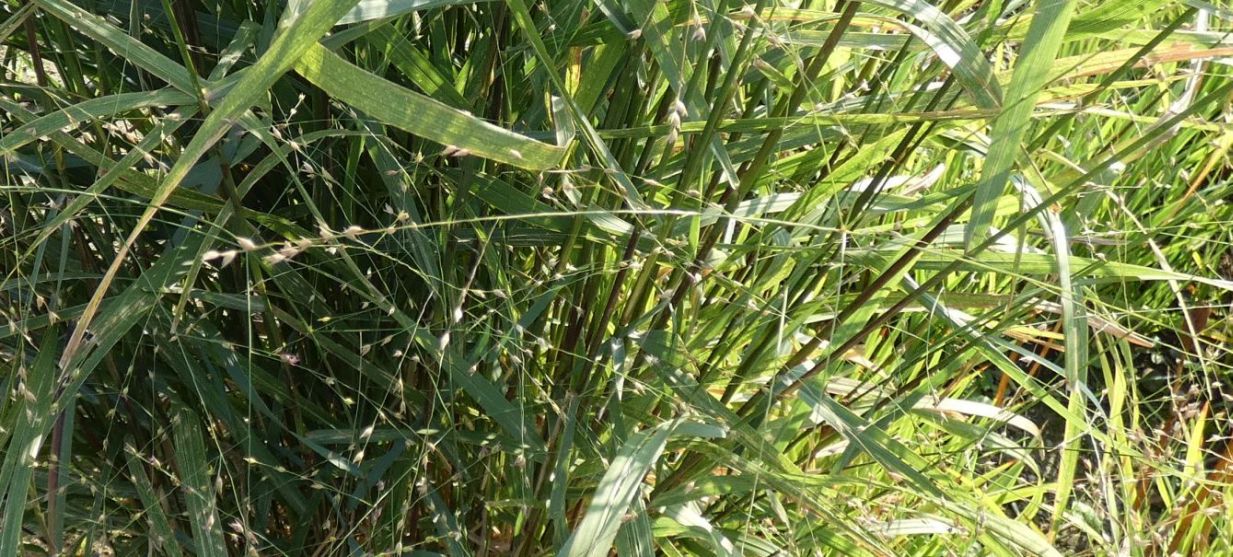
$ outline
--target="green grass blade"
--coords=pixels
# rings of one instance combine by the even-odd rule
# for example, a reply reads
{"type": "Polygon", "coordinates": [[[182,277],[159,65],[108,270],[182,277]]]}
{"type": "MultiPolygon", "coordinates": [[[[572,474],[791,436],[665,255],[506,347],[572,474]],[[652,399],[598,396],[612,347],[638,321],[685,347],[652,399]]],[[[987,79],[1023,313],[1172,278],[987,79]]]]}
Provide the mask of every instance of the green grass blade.
{"type": "Polygon", "coordinates": [[[134,454],[137,450],[129,446],[126,450],[127,467],[143,506],[146,517],[149,522],[151,531],[148,536],[152,548],[157,548],[165,554],[171,557],[178,557],[182,555],[180,544],[177,542],[172,524],[163,508],[160,496],[153,485],[140,460],[134,454]]]}
{"type": "Polygon", "coordinates": [[[670,438],[679,435],[708,438],[723,436],[723,430],[712,426],[675,420],[663,423],[649,430],[633,433],[623,444],[599,483],[583,518],[560,551],[560,555],[571,557],[601,557],[609,554],[626,512],[639,490],[645,475],[652,470],[670,438]]]}
{"type": "Polygon", "coordinates": [[[364,42],[381,48],[387,60],[406,76],[411,82],[431,97],[449,106],[460,109],[468,106],[466,99],[455,89],[449,78],[434,64],[430,57],[419,48],[397,32],[393,26],[386,25],[365,36],[364,42]]]}
{"type": "Polygon", "coordinates": [[[313,45],[295,64],[296,71],[331,96],[356,108],[376,119],[441,144],[463,150],[471,154],[531,170],[546,170],[556,167],[561,161],[564,151],[559,147],[533,140],[498,127],[378,77],[350,63],[319,45],[313,45]]]}
{"type": "Polygon", "coordinates": [[[239,81],[206,119],[159,186],[141,217],[121,246],[78,322],[60,359],[62,369],[74,358],[101,302],[133,244],[161,207],[185,178],[193,167],[226,132],[231,126],[232,121],[244,113],[306,52],[329,30],[341,15],[354,6],[357,0],[316,1],[302,13],[288,21],[284,21],[279,35],[259,60],[244,73],[244,77],[239,81]]]}
{"type": "Polygon", "coordinates": [[[172,419],[172,430],[183,495],[186,502],[197,555],[204,557],[227,557],[228,553],[216,505],[216,494],[210,476],[202,425],[194,413],[186,408],[181,408],[172,419]]]}
{"type": "Polygon", "coordinates": [[[1002,92],[994,74],[993,67],[967,32],[945,13],[923,0],[864,0],[869,4],[883,7],[897,11],[920,22],[921,29],[909,28],[915,35],[929,46],[943,63],[949,67],[972,98],[974,104],[982,108],[995,109],[1002,105],[1002,92]]]}
{"type": "Polygon", "coordinates": [[[1022,148],[1039,91],[1047,84],[1048,76],[1060,49],[1074,6],[1072,0],[1040,0],[1036,4],[1028,34],[1020,51],[1008,89],[1012,93],[1005,101],[1002,113],[994,120],[989,151],[983,167],[978,187],[975,194],[965,242],[970,249],[988,238],[996,202],[1005,192],[1015,162],[1025,155],[1022,148]]]}
{"type": "Polygon", "coordinates": [[[118,55],[144,70],[167,82],[180,91],[193,95],[199,94],[194,90],[192,81],[187,70],[181,65],[110,24],[106,20],[79,7],[65,0],[35,0],[35,4],[42,10],[58,18],[89,37],[95,39],[118,55]]]}
{"type": "Polygon", "coordinates": [[[15,360],[12,377],[18,380],[16,393],[21,398],[16,412],[9,413],[14,422],[4,427],[12,433],[8,440],[0,474],[0,493],[5,494],[0,517],[0,555],[18,555],[24,553],[20,548],[27,502],[33,474],[45,439],[43,432],[49,429],[55,420],[55,388],[57,377],[54,359],[59,343],[56,328],[48,329],[39,347],[37,357],[28,368],[15,360]]]}
{"type": "Polygon", "coordinates": [[[458,5],[464,5],[491,0],[361,0],[358,4],[338,21],[339,25],[356,23],[370,20],[390,18],[413,12],[458,5]]]}

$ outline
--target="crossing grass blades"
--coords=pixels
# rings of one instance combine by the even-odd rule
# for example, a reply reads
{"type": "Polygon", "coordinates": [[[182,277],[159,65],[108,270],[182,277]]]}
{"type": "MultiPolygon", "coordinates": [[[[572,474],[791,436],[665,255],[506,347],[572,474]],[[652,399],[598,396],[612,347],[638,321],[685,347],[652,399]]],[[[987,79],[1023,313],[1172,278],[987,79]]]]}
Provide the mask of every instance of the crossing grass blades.
{"type": "Polygon", "coordinates": [[[621,555],[1233,555],[1230,311],[1233,8],[1200,0],[801,0],[467,1],[463,0],[7,0],[0,3],[0,526],[0,555],[621,555]]]}

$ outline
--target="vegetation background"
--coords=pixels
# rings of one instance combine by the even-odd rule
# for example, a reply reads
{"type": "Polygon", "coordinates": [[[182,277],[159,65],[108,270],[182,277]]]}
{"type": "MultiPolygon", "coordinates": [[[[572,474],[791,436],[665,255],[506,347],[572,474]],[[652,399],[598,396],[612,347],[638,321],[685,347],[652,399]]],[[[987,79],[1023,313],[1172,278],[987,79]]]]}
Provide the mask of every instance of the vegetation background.
{"type": "Polygon", "coordinates": [[[7,0],[0,2],[0,460],[0,555],[847,555],[1233,555],[1230,322],[1233,9],[1200,0],[553,0],[7,0]]]}

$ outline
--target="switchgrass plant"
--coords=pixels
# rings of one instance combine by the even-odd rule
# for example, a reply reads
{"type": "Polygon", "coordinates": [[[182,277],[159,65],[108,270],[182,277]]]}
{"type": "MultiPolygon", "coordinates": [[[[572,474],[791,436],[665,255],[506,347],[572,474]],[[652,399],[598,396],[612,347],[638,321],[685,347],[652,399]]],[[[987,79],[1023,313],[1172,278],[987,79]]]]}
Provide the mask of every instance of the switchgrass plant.
{"type": "Polygon", "coordinates": [[[1233,9],[1199,0],[801,0],[469,1],[465,0],[10,0],[0,3],[0,392],[0,555],[963,555],[1233,555],[1233,427],[1230,422],[1231,190],[1233,9]]]}

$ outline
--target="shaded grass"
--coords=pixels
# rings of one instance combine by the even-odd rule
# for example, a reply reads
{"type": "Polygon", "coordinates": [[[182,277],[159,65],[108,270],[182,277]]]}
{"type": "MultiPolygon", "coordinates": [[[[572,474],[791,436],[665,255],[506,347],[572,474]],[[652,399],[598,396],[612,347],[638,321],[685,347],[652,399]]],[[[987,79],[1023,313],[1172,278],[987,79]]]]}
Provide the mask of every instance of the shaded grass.
{"type": "Polygon", "coordinates": [[[241,2],[43,0],[2,4],[0,278],[0,447],[0,553],[595,555],[714,554],[1116,554],[1228,553],[1230,431],[1226,387],[1233,258],[1229,251],[1228,9],[1197,2],[998,2],[891,0],[804,3],[660,2],[241,2]]]}

